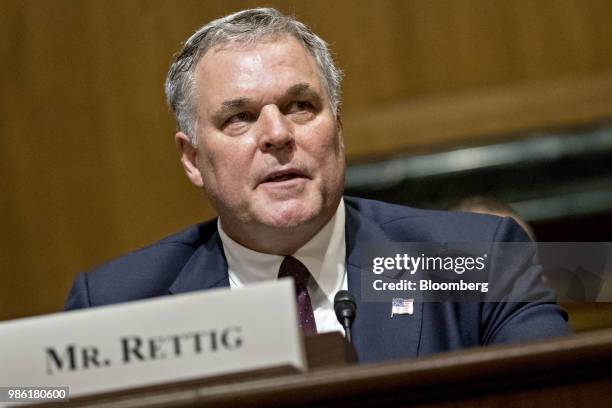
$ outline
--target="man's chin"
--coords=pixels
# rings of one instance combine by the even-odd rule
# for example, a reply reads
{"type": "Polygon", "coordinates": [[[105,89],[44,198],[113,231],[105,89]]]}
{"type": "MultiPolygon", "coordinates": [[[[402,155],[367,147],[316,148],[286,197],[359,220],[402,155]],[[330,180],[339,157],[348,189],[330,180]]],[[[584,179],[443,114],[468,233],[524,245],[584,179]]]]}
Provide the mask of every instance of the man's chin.
{"type": "Polygon", "coordinates": [[[308,206],[303,202],[285,202],[272,204],[264,208],[265,213],[259,217],[261,222],[265,225],[271,228],[284,229],[294,229],[304,225],[307,225],[315,221],[321,214],[321,207],[312,205],[308,206]]]}

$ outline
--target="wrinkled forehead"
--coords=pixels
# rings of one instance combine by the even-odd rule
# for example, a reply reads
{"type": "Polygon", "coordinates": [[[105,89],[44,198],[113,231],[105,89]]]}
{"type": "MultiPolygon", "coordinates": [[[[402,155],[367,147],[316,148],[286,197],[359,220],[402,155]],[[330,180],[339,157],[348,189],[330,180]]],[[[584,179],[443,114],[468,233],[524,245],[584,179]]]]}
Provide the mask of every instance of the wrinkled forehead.
{"type": "Polygon", "coordinates": [[[233,41],[215,47],[207,51],[197,64],[194,77],[195,82],[194,86],[199,100],[214,103],[220,98],[246,96],[250,93],[271,92],[283,92],[295,85],[306,83],[324,99],[328,100],[329,96],[316,60],[308,51],[299,40],[287,34],[282,36],[273,36],[267,37],[260,41],[233,41]]]}
{"type": "MultiPolygon", "coordinates": [[[[201,55],[196,60],[194,70],[197,71],[203,60],[209,60],[216,55],[225,51],[230,51],[236,54],[247,53],[263,45],[268,45],[276,43],[298,45],[303,53],[304,56],[320,70],[315,56],[304,44],[299,38],[290,33],[269,33],[271,34],[245,36],[232,39],[221,40],[213,46],[203,51],[201,55]]],[[[319,74],[323,76],[321,71],[319,74]]]]}

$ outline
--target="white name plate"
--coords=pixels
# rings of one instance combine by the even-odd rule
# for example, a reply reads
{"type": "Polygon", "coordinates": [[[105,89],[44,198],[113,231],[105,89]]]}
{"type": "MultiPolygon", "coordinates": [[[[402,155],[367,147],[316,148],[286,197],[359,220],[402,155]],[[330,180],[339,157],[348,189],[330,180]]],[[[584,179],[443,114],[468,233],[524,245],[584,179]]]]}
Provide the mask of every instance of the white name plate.
{"type": "Polygon", "coordinates": [[[17,320],[0,323],[0,386],[22,387],[33,386],[54,386],[69,387],[70,397],[142,386],[284,366],[290,366],[302,371],[306,369],[306,360],[300,332],[298,327],[293,283],[289,278],[233,290],[219,289],[192,293],[17,320]]]}

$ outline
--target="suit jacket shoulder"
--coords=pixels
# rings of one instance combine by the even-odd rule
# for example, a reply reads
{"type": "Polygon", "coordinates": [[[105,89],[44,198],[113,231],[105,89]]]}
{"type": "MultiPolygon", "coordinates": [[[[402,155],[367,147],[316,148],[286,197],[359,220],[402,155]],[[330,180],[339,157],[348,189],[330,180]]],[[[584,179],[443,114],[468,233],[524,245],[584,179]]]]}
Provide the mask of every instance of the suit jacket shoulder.
{"type": "MultiPolygon", "coordinates": [[[[415,302],[412,315],[390,317],[391,302],[359,302],[353,337],[360,361],[379,361],[403,357],[411,357],[475,346],[517,341],[523,341],[563,335],[569,332],[564,311],[555,303],[554,293],[542,284],[539,266],[530,266],[534,247],[526,244],[520,252],[513,253],[511,259],[493,263],[488,269],[488,279],[492,282],[511,282],[510,293],[528,296],[531,302],[415,302]]],[[[363,265],[362,253],[372,253],[372,245],[383,248],[390,243],[409,242],[477,242],[484,243],[503,242],[529,241],[528,237],[513,219],[469,213],[422,210],[373,201],[346,197],[345,201],[347,210],[347,268],[349,289],[359,299],[362,290],[361,277],[373,273],[367,265],[363,265]]],[[[409,297],[409,294],[399,293],[396,297],[409,297]]]]}
{"type": "Polygon", "coordinates": [[[485,242],[501,240],[515,242],[525,242],[529,240],[527,235],[514,220],[508,217],[504,218],[490,215],[469,213],[420,209],[377,201],[350,197],[345,197],[345,202],[348,208],[352,208],[357,213],[371,221],[372,225],[378,225],[392,241],[401,242],[405,241],[422,242],[464,242],[468,241],[477,242],[485,242]]]}
{"type": "Polygon", "coordinates": [[[65,306],[67,310],[85,307],[104,305],[165,295],[182,270],[199,248],[217,234],[216,218],[190,227],[180,232],[165,238],[148,246],[112,260],[87,272],[78,274],[65,306]]]}

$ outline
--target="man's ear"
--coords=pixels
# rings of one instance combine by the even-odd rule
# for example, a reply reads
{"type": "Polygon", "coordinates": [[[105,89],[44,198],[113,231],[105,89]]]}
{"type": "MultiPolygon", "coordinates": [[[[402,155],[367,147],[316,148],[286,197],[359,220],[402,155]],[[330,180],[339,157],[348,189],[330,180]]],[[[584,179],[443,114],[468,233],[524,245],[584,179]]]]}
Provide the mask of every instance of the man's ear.
{"type": "Polygon", "coordinates": [[[175,142],[179,151],[183,168],[189,180],[197,187],[202,188],[203,186],[203,182],[202,175],[197,162],[197,148],[192,145],[190,137],[182,132],[177,132],[175,135],[175,142]]]}
{"type": "Polygon", "coordinates": [[[336,118],[340,131],[341,129],[342,131],[343,127],[342,117],[339,111],[336,116],[336,118]]]}
{"type": "Polygon", "coordinates": [[[342,150],[344,151],[345,146],[344,148],[343,128],[343,124],[341,116],[339,112],[336,116],[336,118],[338,129],[338,137],[339,137],[342,150]]]}

